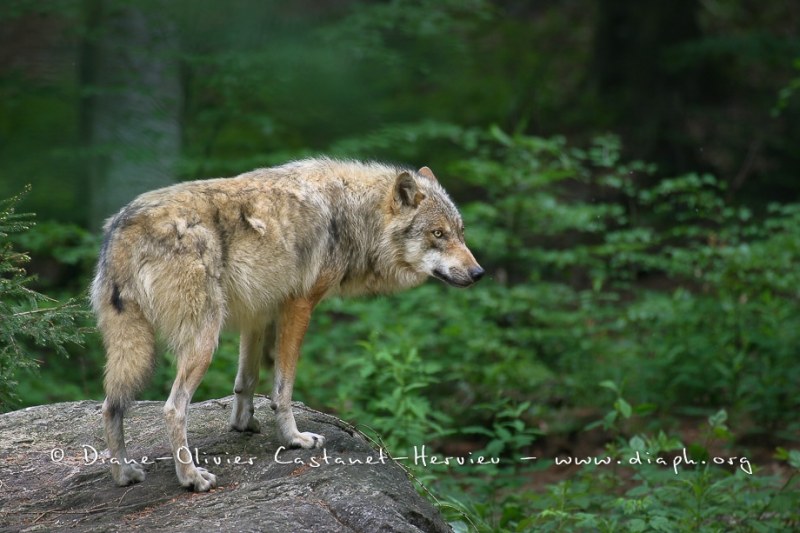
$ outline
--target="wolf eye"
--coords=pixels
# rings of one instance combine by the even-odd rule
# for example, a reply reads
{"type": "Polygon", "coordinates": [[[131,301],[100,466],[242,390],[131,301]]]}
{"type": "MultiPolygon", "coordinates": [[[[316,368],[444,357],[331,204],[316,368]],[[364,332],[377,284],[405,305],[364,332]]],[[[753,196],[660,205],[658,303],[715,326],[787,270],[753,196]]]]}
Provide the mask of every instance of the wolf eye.
{"type": "Polygon", "coordinates": [[[443,237],[443,233],[442,231],[437,229],[432,232],[435,238],[441,238],[443,237]]]}

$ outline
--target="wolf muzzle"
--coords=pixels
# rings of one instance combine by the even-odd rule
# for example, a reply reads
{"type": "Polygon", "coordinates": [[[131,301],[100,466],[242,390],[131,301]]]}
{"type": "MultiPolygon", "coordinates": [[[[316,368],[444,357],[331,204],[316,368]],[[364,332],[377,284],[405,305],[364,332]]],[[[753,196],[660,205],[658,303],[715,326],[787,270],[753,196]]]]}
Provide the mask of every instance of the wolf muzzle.
{"type": "Polygon", "coordinates": [[[485,275],[485,270],[478,265],[468,270],[469,275],[472,280],[472,284],[478,281],[485,275]]]}
{"type": "Polygon", "coordinates": [[[453,273],[452,270],[448,273],[438,269],[433,272],[434,277],[452,286],[462,288],[470,286],[477,282],[484,276],[485,272],[483,268],[477,265],[464,271],[458,270],[453,273]]]}

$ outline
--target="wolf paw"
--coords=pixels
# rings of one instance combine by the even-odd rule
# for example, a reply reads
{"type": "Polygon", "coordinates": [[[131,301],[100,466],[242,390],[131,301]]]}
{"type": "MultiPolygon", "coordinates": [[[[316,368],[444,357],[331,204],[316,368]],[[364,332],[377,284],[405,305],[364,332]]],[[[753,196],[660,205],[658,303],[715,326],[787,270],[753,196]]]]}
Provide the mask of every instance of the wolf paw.
{"type": "Polygon", "coordinates": [[[195,492],[206,492],[215,487],[216,487],[216,476],[211,473],[207,470],[203,468],[198,467],[189,473],[187,480],[180,481],[182,486],[189,488],[195,492]]]}
{"type": "Polygon", "coordinates": [[[305,449],[320,448],[324,446],[325,440],[324,436],[309,432],[298,432],[289,439],[290,447],[293,448],[303,448],[305,449]]]}
{"type": "Polygon", "coordinates": [[[229,419],[229,426],[230,430],[244,432],[246,431],[255,433],[260,432],[260,423],[254,417],[255,409],[251,398],[244,397],[237,393],[235,397],[232,410],[229,419]]]}
{"type": "Polygon", "coordinates": [[[145,472],[142,466],[134,463],[119,465],[118,469],[116,468],[112,468],[112,475],[115,481],[118,486],[125,486],[143,481],[145,477],[145,472]]]}
{"type": "Polygon", "coordinates": [[[261,433],[261,426],[258,420],[250,414],[248,412],[246,417],[232,415],[229,424],[229,428],[233,431],[246,432],[261,433]]]}

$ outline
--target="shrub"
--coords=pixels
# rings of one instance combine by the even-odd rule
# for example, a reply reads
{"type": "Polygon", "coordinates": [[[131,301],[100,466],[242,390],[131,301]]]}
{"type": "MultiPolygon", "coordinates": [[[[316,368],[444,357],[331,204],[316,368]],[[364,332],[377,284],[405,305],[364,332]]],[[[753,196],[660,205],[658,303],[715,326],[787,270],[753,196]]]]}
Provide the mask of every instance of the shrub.
{"type": "Polygon", "coordinates": [[[82,342],[85,329],[77,326],[75,322],[85,315],[84,305],[73,299],[61,304],[53,299],[33,290],[29,286],[34,279],[26,274],[24,265],[29,259],[27,254],[15,250],[10,241],[10,235],[27,231],[33,223],[32,215],[16,213],[15,209],[21,198],[19,195],[0,202],[0,410],[6,411],[20,398],[15,394],[16,385],[15,376],[20,369],[31,369],[36,366],[36,361],[31,355],[35,346],[36,350],[49,349],[62,356],[67,356],[67,345],[82,342]]]}

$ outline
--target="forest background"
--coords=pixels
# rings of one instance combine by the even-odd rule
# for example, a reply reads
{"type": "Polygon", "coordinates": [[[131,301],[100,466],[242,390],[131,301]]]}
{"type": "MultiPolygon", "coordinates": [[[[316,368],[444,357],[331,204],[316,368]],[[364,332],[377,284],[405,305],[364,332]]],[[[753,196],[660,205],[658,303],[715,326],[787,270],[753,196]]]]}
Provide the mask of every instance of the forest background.
{"type": "MultiPolygon", "coordinates": [[[[56,401],[102,399],[103,350],[86,308],[86,290],[99,249],[101,221],[141,192],[181,180],[226,176],[311,155],[376,159],[432,168],[463,210],[469,244],[489,275],[466,292],[431,283],[393,298],[327,302],[313,319],[299,371],[295,398],[354,423],[397,456],[425,443],[430,454],[501,458],[500,465],[415,468],[411,473],[457,530],[771,531],[800,525],[800,364],[800,147],[800,4],[791,1],[677,0],[671,2],[475,0],[303,1],[252,0],[216,1],[7,0],[0,4],[0,199],[0,287],[0,411],[56,401]],[[608,464],[575,464],[574,458],[603,460],[608,464]]],[[[195,400],[230,395],[237,355],[236,336],[226,334],[195,400]]],[[[174,373],[167,352],[141,399],[165,399],[174,373]]],[[[269,394],[270,372],[265,369],[259,391],[269,394]]]]}

